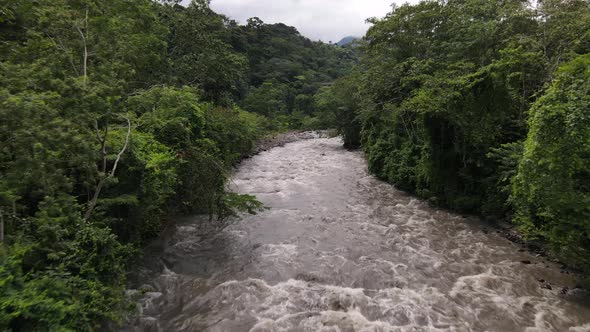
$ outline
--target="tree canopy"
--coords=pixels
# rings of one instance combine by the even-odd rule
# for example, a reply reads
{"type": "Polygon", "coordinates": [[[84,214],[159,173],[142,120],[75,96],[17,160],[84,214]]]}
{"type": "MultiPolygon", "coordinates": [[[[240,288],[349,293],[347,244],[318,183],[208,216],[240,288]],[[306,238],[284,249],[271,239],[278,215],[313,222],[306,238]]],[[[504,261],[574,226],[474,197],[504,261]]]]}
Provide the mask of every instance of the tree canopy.
{"type": "MultiPolygon", "coordinates": [[[[344,136],[354,140],[351,145],[361,144],[367,156],[370,170],[380,177],[435,204],[496,219],[512,218],[527,236],[547,241],[557,255],[573,266],[590,271],[590,263],[587,259],[590,245],[587,192],[589,157],[586,117],[590,114],[587,84],[589,78],[587,56],[590,51],[590,2],[583,0],[560,0],[540,1],[534,4],[524,1],[451,0],[447,1],[422,1],[417,4],[396,6],[384,19],[375,19],[363,41],[361,61],[346,85],[357,87],[358,94],[348,93],[354,106],[340,126],[344,136]]],[[[332,95],[342,93],[342,85],[332,87],[332,95]]]]}
{"type": "Polygon", "coordinates": [[[251,151],[255,141],[270,131],[281,130],[291,125],[290,115],[298,112],[310,118],[315,114],[314,96],[321,85],[343,75],[356,59],[353,49],[311,41],[283,24],[268,25],[255,18],[243,27],[211,10],[207,0],[196,0],[183,7],[177,1],[19,0],[0,3],[0,272],[0,330],[96,330],[107,321],[121,321],[129,304],[125,294],[127,263],[141,245],[161,232],[169,215],[184,213],[210,213],[212,223],[242,210],[254,213],[262,206],[254,197],[225,192],[226,181],[232,166],[251,151]]]}

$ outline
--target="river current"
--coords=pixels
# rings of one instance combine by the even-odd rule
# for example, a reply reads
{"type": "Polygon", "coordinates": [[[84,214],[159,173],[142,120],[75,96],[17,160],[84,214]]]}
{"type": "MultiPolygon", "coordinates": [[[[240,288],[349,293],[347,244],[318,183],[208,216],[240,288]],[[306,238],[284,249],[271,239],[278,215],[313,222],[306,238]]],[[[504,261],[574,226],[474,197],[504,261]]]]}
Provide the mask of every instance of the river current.
{"type": "Polygon", "coordinates": [[[269,209],[255,215],[243,215],[222,231],[206,232],[207,218],[197,217],[180,220],[146,250],[146,260],[139,272],[139,284],[145,293],[140,301],[141,316],[127,329],[133,331],[249,331],[256,332],[279,331],[531,331],[590,331],[590,305],[587,294],[574,288],[575,280],[553,263],[532,255],[487,228],[482,221],[437,209],[369,175],[362,153],[344,150],[340,138],[322,138],[296,142],[264,152],[243,162],[232,177],[232,191],[256,195],[269,209]]]}

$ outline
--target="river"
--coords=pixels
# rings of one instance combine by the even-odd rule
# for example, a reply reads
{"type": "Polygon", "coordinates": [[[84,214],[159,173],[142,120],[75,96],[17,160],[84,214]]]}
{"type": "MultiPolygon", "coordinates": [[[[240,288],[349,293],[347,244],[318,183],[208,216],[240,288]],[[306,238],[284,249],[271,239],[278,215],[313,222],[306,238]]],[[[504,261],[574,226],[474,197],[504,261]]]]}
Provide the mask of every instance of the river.
{"type": "Polygon", "coordinates": [[[146,261],[139,274],[144,294],[140,301],[141,315],[129,331],[331,331],[590,331],[590,305],[587,294],[574,287],[575,279],[544,258],[533,256],[489,229],[483,222],[435,208],[369,175],[361,152],[345,151],[339,138],[323,138],[296,142],[264,152],[243,162],[234,175],[231,185],[234,191],[256,195],[269,209],[257,215],[245,215],[221,232],[205,232],[206,218],[197,217],[181,220],[146,250],[146,261]],[[540,286],[548,283],[552,285],[551,290],[540,286]],[[571,289],[562,295],[563,286],[571,289]]]}

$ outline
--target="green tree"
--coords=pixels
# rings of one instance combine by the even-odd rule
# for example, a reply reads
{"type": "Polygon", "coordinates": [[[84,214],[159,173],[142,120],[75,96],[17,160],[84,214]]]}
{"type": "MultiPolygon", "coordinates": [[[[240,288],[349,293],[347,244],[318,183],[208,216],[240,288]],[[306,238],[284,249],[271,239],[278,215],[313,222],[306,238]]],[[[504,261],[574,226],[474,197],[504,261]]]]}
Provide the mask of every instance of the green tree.
{"type": "Polygon", "coordinates": [[[524,153],[520,162],[514,184],[513,198],[516,205],[517,214],[515,219],[521,230],[530,237],[540,237],[546,239],[558,255],[574,265],[590,271],[590,106],[590,54],[585,54],[561,66],[552,85],[536,103],[531,110],[529,122],[530,128],[524,147],[524,153]]]}
{"type": "Polygon", "coordinates": [[[261,206],[254,198],[224,192],[228,171],[264,131],[264,119],[226,106],[243,71],[243,57],[227,51],[231,49],[225,41],[229,31],[222,17],[209,10],[207,2],[196,2],[185,9],[148,0],[133,1],[117,0],[108,2],[89,0],[73,1],[19,0],[0,3],[0,226],[0,330],[64,330],[87,331],[102,329],[101,324],[122,319],[128,306],[124,291],[127,259],[133,251],[162,230],[162,215],[182,210],[205,212],[224,217],[240,209],[255,213],[261,206]],[[213,31],[199,41],[174,29],[185,26],[190,34],[202,27],[213,31]],[[176,88],[165,86],[190,83],[191,87],[176,88]],[[190,57],[203,47],[205,56],[190,57]]]}
{"type": "Polygon", "coordinates": [[[168,44],[169,68],[166,73],[168,81],[180,86],[185,85],[198,86],[203,92],[203,98],[220,103],[229,104],[231,100],[239,91],[241,81],[245,79],[247,64],[245,57],[233,51],[229,42],[229,30],[225,27],[228,23],[227,18],[212,11],[207,0],[193,0],[186,8],[177,4],[165,5],[160,8],[162,15],[162,21],[169,27],[168,44]]]}
{"type": "Polygon", "coordinates": [[[491,151],[523,140],[527,132],[527,112],[543,87],[551,78],[555,64],[570,56],[583,42],[588,25],[583,23],[589,12],[587,3],[574,1],[562,6],[552,3],[542,3],[537,10],[520,1],[455,0],[451,1],[424,1],[414,5],[406,4],[396,8],[382,20],[375,20],[365,39],[364,54],[360,68],[360,102],[350,119],[361,119],[364,148],[368,156],[370,169],[381,177],[435,202],[459,210],[501,216],[508,212],[506,202],[508,194],[499,183],[502,165],[515,165],[515,161],[502,164],[491,151]],[[560,34],[557,21],[572,25],[559,42],[551,37],[552,33],[560,34]],[[539,20],[538,15],[545,12],[553,14],[544,14],[545,20],[539,20]]]}
{"type": "Polygon", "coordinates": [[[244,108],[249,111],[264,115],[269,117],[273,117],[277,115],[288,113],[287,98],[287,87],[283,85],[270,82],[266,82],[258,88],[253,88],[244,101],[244,108]]]}

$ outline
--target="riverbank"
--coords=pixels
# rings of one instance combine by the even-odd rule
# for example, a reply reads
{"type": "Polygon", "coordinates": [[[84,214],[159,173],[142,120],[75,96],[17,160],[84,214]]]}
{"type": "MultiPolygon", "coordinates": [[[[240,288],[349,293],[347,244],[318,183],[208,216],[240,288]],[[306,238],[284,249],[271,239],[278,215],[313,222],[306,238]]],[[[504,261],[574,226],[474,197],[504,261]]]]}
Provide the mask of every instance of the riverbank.
{"type": "MultiPolygon", "coordinates": [[[[486,234],[495,234],[511,242],[518,247],[518,253],[526,253],[536,258],[538,260],[521,260],[520,263],[524,265],[538,265],[544,268],[550,268],[559,267],[560,274],[573,276],[577,281],[573,287],[569,287],[561,285],[556,285],[542,278],[537,278],[540,288],[551,290],[556,290],[563,295],[567,295],[571,292],[577,292],[582,291],[587,294],[590,290],[590,276],[584,274],[581,270],[571,266],[557,257],[550,249],[547,243],[540,240],[529,240],[519,231],[517,226],[504,219],[500,220],[486,217],[481,215],[468,215],[462,214],[462,218],[467,222],[477,224],[482,224],[482,231],[486,234]]],[[[460,212],[445,208],[429,202],[429,204],[432,208],[445,211],[451,214],[459,214],[460,212]]],[[[411,192],[406,194],[414,196],[411,192]]]]}
{"type": "MultiPolygon", "coordinates": [[[[519,231],[515,225],[505,221],[500,221],[492,222],[488,221],[492,229],[499,235],[519,246],[521,253],[525,251],[542,260],[537,264],[542,264],[545,268],[549,268],[549,263],[554,263],[560,266],[560,274],[572,275],[579,281],[573,288],[563,287],[559,289],[560,293],[565,295],[570,291],[582,290],[587,291],[590,289],[588,283],[589,276],[585,275],[581,270],[571,266],[561,260],[552,253],[545,242],[528,240],[519,231]]],[[[551,290],[554,286],[543,279],[536,279],[540,283],[540,287],[551,290]]],[[[526,260],[520,262],[526,265],[531,264],[531,261],[526,260]]]]}

